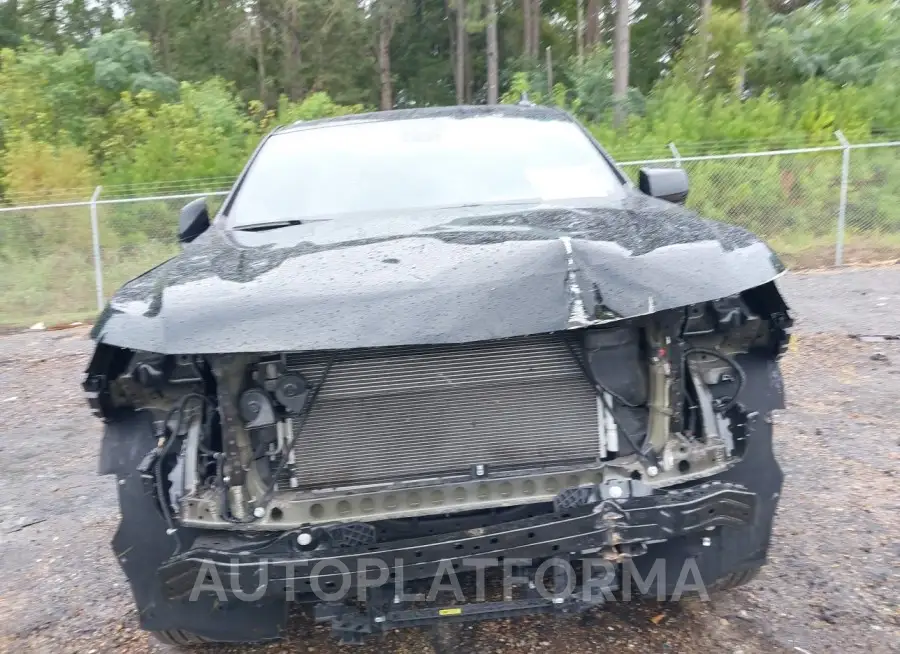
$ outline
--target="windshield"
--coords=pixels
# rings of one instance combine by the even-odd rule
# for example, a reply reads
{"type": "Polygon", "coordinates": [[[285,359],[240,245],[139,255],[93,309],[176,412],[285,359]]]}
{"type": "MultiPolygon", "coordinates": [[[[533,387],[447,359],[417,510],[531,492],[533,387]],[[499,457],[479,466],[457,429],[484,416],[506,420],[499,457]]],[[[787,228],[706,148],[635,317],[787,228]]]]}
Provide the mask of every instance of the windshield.
{"type": "Polygon", "coordinates": [[[290,130],[273,135],[256,156],[228,211],[232,227],[369,213],[466,206],[537,203],[586,198],[603,198],[620,192],[621,182],[609,164],[576,124],[565,120],[487,115],[463,118],[447,116],[343,123],[290,130]]]}

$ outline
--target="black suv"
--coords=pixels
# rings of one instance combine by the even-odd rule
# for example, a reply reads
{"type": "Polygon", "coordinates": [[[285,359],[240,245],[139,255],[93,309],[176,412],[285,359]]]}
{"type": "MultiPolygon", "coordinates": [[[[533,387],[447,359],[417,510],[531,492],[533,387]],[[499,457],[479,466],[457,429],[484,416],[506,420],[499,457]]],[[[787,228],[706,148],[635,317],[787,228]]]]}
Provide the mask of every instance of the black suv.
{"type": "Polygon", "coordinates": [[[531,105],[393,111],[294,124],[274,131],[260,145],[212,222],[203,199],[183,208],[179,233],[183,252],[120,288],[95,324],[96,349],[83,383],[90,404],[105,423],[100,470],[118,477],[122,520],[112,545],[132,587],[143,627],[169,643],[276,639],[284,626],[289,600],[302,600],[346,642],[398,627],[546,612],[573,613],[635,593],[671,599],[748,582],[764,562],[783,477],[773,456],[771,412],[784,406],[778,359],[786,346],[791,318],[774,282],[784,268],[766,245],[743,229],[702,219],[683,208],[688,180],[681,169],[642,169],[637,189],[580,124],[561,111],[531,105]],[[429,592],[438,580],[445,590],[456,575],[481,580],[492,567],[501,570],[505,592],[493,600],[442,602],[429,592]]]}

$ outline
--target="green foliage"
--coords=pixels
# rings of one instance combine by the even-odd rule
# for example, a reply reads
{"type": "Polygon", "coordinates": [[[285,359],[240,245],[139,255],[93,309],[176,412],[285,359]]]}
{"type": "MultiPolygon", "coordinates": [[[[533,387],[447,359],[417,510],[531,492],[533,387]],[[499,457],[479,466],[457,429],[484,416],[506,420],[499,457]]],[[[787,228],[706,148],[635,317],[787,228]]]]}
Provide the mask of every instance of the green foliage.
{"type": "MultiPolygon", "coordinates": [[[[184,0],[124,0],[115,15],[108,0],[0,0],[0,203],[15,204],[59,199],[87,198],[97,183],[111,193],[142,195],[159,182],[205,178],[209,186],[227,186],[261,138],[275,126],[358,112],[375,105],[380,92],[376,50],[383,11],[392,12],[391,77],[397,107],[454,103],[455,0],[255,0],[251,2],[184,0]]],[[[502,101],[516,103],[526,94],[532,102],[558,106],[576,114],[619,160],[669,157],[668,142],[675,141],[684,154],[790,147],[802,143],[834,143],[833,130],[840,129],[853,141],[895,135],[900,127],[900,10],[893,0],[846,3],[827,0],[781,15],[769,15],[766,3],[754,3],[747,33],[736,0],[719,0],[708,27],[709,42],[698,41],[698,2],[685,0],[656,0],[633,5],[627,124],[613,129],[611,20],[600,23],[597,43],[580,62],[575,55],[575,0],[542,0],[540,58],[524,58],[522,2],[497,2],[502,101]]],[[[688,204],[708,216],[755,229],[791,256],[831,245],[841,158],[836,154],[685,163],[693,185],[688,204]]],[[[36,320],[62,309],[76,319],[94,310],[90,224],[86,208],[0,214],[0,323],[36,320]]],[[[106,287],[111,288],[177,251],[172,241],[178,204],[159,201],[101,207],[100,224],[106,287]]],[[[853,151],[850,182],[849,243],[897,243],[900,169],[894,149],[853,151]]],[[[466,0],[467,55],[464,61],[466,96],[479,103],[485,96],[484,0],[466,0]]],[[[592,2],[604,16],[613,16],[611,0],[592,2]]]]}
{"type": "Polygon", "coordinates": [[[144,90],[149,90],[162,97],[174,97],[177,93],[178,83],[170,77],[153,71],[153,62],[149,42],[139,40],[134,33],[128,30],[120,29],[99,36],[91,41],[85,52],[87,59],[94,65],[95,81],[98,87],[117,93],[127,89],[134,93],[144,90]]]}
{"type": "Polygon", "coordinates": [[[882,66],[871,85],[866,91],[869,98],[870,119],[873,133],[878,134],[890,131],[900,125],[900,61],[891,61],[882,66]]]}
{"type": "Polygon", "coordinates": [[[306,121],[333,117],[362,112],[364,109],[363,105],[340,105],[334,102],[326,92],[318,92],[309,95],[301,102],[290,102],[286,96],[282,96],[279,100],[275,123],[279,125],[288,124],[297,121],[306,121]]]}
{"type": "Polygon", "coordinates": [[[507,91],[501,95],[500,100],[501,104],[515,104],[526,99],[536,104],[543,104],[544,96],[540,90],[535,89],[532,83],[531,76],[525,72],[517,72],[513,74],[507,91]]]}
{"type": "Polygon", "coordinates": [[[444,105],[453,104],[455,100],[454,81],[452,69],[450,31],[444,19],[445,8],[441,2],[417,2],[416,10],[396,26],[393,40],[392,65],[396,85],[398,89],[396,104],[401,107],[421,105],[444,105]]]}
{"type": "MultiPolygon", "coordinates": [[[[501,96],[501,103],[518,103],[524,95],[534,104],[551,104],[578,114],[584,120],[592,123],[609,119],[613,106],[612,56],[607,48],[599,47],[579,63],[574,56],[559,72],[564,80],[570,80],[571,88],[564,81],[556,82],[548,92],[546,71],[539,67],[528,71],[513,72],[507,91],[501,96]]],[[[637,89],[631,88],[626,102],[630,113],[639,114],[643,111],[644,98],[637,89]]]]}
{"type": "Polygon", "coordinates": [[[699,14],[699,3],[691,0],[658,0],[654,2],[642,2],[637,11],[631,31],[632,46],[630,83],[644,94],[648,93],[663,73],[667,72],[668,64],[681,50],[686,39],[690,36],[693,25],[699,14]]]}
{"type": "MultiPolygon", "coordinates": [[[[89,154],[90,178],[108,185],[137,184],[163,179],[233,175],[262,134],[276,125],[360,111],[376,99],[377,79],[372,49],[377,33],[374,17],[395,5],[377,1],[368,14],[355,0],[265,0],[243,7],[224,2],[211,14],[208,2],[129,0],[125,17],[117,22],[100,4],[61,0],[48,3],[0,3],[6,41],[19,47],[0,51],[0,146],[29,140],[58,147],[76,146],[89,154]],[[178,84],[160,69],[194,80],[178,84]],[[123,24],[146,30],[141,37],[123,24]],[[233,36],[229,41],[220,38],[223,28],[233,36]]],[[[782,16],[767,16],[757,7],[748,36],[732,1],[713,12],[707,45],[695,37],[696,3],[668,0],[640,5],[633,16],[632,78],[636,86],[629,92],[627,130],[614,130],[609,126],[612,106],[612,63],[609,47],[601,43],[580,62],[574,56],[574,1],[543,2],[542,45],[552,47],[554,88],[548,89],[547,61],[521,59],[521,5],[500,3],[499,27],[503,60],[504,102],[518,102],[524,92],[532,102],[552,104],[576,113],[613,152],[661,151],[667,142],[833,142],[833,131],[840,128],[852,139],[900,128],[900,12],[895,2],[811,5],[782,16]],[[736,93],[742,70],[749,83],[744,94],[736,93]]],[[[391,55],[398,106],[453,102],[453,1],[421,0],[397,12],[391,55]]],[[[483,6],[476,0],[468,0],[466,18],[474,98],[483,95],[483,6]]]]}
{"type": "Polygon", "coordinates": [[[17,5],[10,2],[0,2],[0,49],[14,47],[18,46],[21,42],[22,35],[19,30],[17,11],[17,5]]]}
{"type": "Polygon", "coordinates": [[[82,50],[70,49],[58,54],[33,44],[27,44],[17,51],[7,49],[0,52],[0,128],[4,140],[11,141],[24,134],[38,140],[53,142],[71,139],[79,144],[88,140],[96,125],[98,109],[98,89],[93,85],[91,67],[82,50]]]}
{"type": "Polygon", "coordinates": [[[767,28],[758,34],[750,57],[751,79],[755,86],[783,89],[814,77],[820,77],[838,84],[868,85],[874,82],[886,62],[897,61],[900,51],[900,5],[894,2],[870,2],[860,1],[823,11],[819,6],[809,5],[786,16],[773,16],[767,28]]]}
{"type": "MultiPolygon", "coordinates": [[[[569,76],[573,81],[574,102],[580,114],[587,120],[593,122],[608,120],[614,107],[613,94],[613,76],[612,53],[608,48],[598,47],[580,63],[575,58],[570,61],[571,71],[569,76]]],[[[644,108],[644,97],[637,88],[630,88],[626,103],[626,108],[629,114],[641,114],[644,108]]]]}
{"type": "Polygon", "coordinates": [[[709,27],[710,38],[705,45],[699,35],[693,36],[687,40],[683,48],[675,58],[676,62],[669,80],[663,83],[686,84],[697,93],[709,96],[729,93],[736,89],[738,77],[741,69],[752,48],[750,41],[743,32],[741,15],[734,11],[714,11],[711,17],[709,27]]]}
{"type": "MultiPolygon", "coordinates": [[[[417,107],[455,102],[456,0],[255,0],[251,2],[184,0],[128,0],[118,3],[79,0],[0,0],[0,202],[7,204],[58,198],[56,188],[72,189],[66,199],[89,197],[94,185],[139,195],[158,182],[205,178],[218,189],[236,175],[261,137],[276,126],[359,112],[376,105],[380,93],[376,50],[385,10],[391,12],[390,70],[396,106],[417,107]]],[[[667,144],[674,141],[684,155],[833,143],[838,128],[853,142],[900,133],[900,7],[895,0],[825,1],[771,15],[768,3],[753,3],[747,32],[736,0],[719,0],[708,25],[709,41],[699,42],[697,1],[657,0],[633,5],[628,119],[623,127],[612,128],[613,92],[610,19],[600,23],[596,45],[579,61],[575,53],[575,0],[542,0],[539,58],[523,57],[522,2],[497,2],[502,102],[517,103],[525,93],[531,102],[559,106],[580,118],[604,146],[622,161],[670,156],[667,144]]],[[[707,215],[753,227],[790,252],[829,238],[840,173],[839,156],[710,161],[690,164],[691,205],[707,215]]],[[[90,310],[90,232],[86,212],[78,208],[44,215],[0,214],[0,305],[28,315],[71,297],[90,310]],[[5,279],[16,270],[35,270],[34,294],[5,279]],[[67,279],[46,279],[55,270],[74,271],[67,279]]],[[[176,207],[161,202],[130,205],[102,224],[102,239],[113,285],[170,253],[176,207]]],[[[900,232],[896,203],[900,173],[895,150],[854,151],[850,195],[851,213],[867,217],[866,223],[850,225],[854,238],[900,232]]],[[[463,25],[467,54],[463,62],[465,95],[477,103],[485,100],[485,1],[467,0],[463,25]]],[[[609,18],[614,2],[598,0],[592,4],[609,18]]]]}
{"type": "Polygon", "coordinates": [[[81,147],[66,143],[54,145],[25,135],[8,144],[0,159],[0,179],[8,197],[31,196],[51,192],[55,189],[87,187],[96,181],[89,153],[81,147]]]}
{"type": "Polygon", "coordinates": [[[787,94],[786,103],[789,108],[788,119],[795,123],[798,129],[809,135],[813,141],[826,141],[833,140],[834,131],[840,129],[850,138],[856,140],[867,138],[870,132],[869,120],[872,113],[872,102],[875,90],[870,87],[839,86],[823,79],[813,78],[794,88],[787,94]]]}
{"type": "Polygon", "coordinates": [[[165,179],[183,179],[233,175],[248,150],[248,135],[254,134],[254,127],[222,80],[214,79],[198,85],[182,82],[179,102],[161,102],[153,92],[142,91],[135,95],[126,91],[111,112],[107,130],[108,138],[102,142],[104,180],[107,184],[122,185],[165,179]]]}
{"type": "MultiPolygon", "coordinates": [[[[658,75],[647,94],[631,88],[626,129],[612,129],[612,62],[609,47],[600,44],[581,61],[571,55],[573,3],[542,3],[546,11],[557,12],[562,21],[544,21],[542,39],[554,47],[553,88],[549,90],[546,61],[522,60],[515,52],[506,54],[504,102],[518,102],[525,93],[532,102],[557,105],[577,114],[613,153],[665,152],[667,142],[698,143],[698,152],[715,142],[759,143],[832,142],[837,128],[855,140],[900,128],[900,47],[896,48],[897,10],[893,4],[857,4],[837,11],[808,7],[788,15],[759,21],[760,31],[745,38],[740,17],[732,10],[714,11],[710,25],[711,41],[704,47],[692,33],[693,8],[680,0],[645,6],[635,15],[634,36],[656,24],[662,32],[656,58],[658,75]],[[815,69],[778,49],[785,43],[795,43],[815,69]],[[749,92],[735,93],[742,69],[751,83],[749,92]],[[844,83],[849,70],[861,77],[855,84],[844,83]]],[[[16,149],[26,142],[50,144],[59,152],[72,146],[87,154],[85,178],[111,186],[131,186],[168,179],[233,176],[263,134],[277,125],[362,111],[367,103],[339,101],[338,97],[374,98],[371,92],[350,89],[374,74],[363,43],[373,43],[365,18],[349,0],[334,3],[329,11],[315,0],[293,0],[285,5],[260,4],[261,20],[285,19],[297,38],[317,23],[340,35],[361,66],[335,60],[325,42],[298,40],[298,98],[289,93],[246,101],[241,74],[235,81],[216,76],[178,85],[160,70],[159,59],[169,59],[168,67],[201,73],[186,53],[190,43],[225,56],[225,51],[203,40],[207,23],[176,29],[166,51],[126,29],[110,29],[78,48],[76,35],[52,42],[56,50],[30,40],[39,32],[25,31],[19,49],[0,51],[0,143],[16,149]],[[316,87],[336,88],[337,97],[316,87]]],[[[428,1],[414,4],[400,16],[392,49],[399,105],[452,101],[451,34],[443,5],[428,1]]],[[[197,5],[164,1],[152,7],[139,1],[125,21],[150,25],[206,16],[197,5]]],[[[474,64],[482,63],[479,4],[470,0],[466,24],[474,64]]],[[[507,8],[500,15],[501,34],[521,30],[521,15],[507,8]]],[[[17,194],[42,191],[34,175],[16,183],[17,194]]],[[[284,33],[271,31],[240,37],[264,39],[263,45],[284,42],[284,33]]],[[[32,162],[52,177],[51,157],[40,156],[32,162]]],[[[284,64],[277,60],[263,62],[278,76],[284,64]]],[[[84,24],[101,25],[99,16],[86,12],[84,24]]],[[[242,21],[244,16],[226,12],[221,21],[242,21]]],[[[267,73],[269,93],[278,86],[267,73]]]]}
{"type": "MultiPolygon", "coordinates": [[[[9,145],[0,160],[0,167],[4,171],[0,180],[8,197],[18,204],[44,203],[56,188],[88,188],[96,181],[89,154],[84,149],[70,144],[52,145],[24,136],[9,145]]],[[[21,256],[24,252],[35,256],[55,248],[83,248],[89,250],[91,241],[90,225],[87,220],[61,220],[59,214],[42,212],[26,222],[14,223],[10,217],[0,213],[0,257],[21,256]]]]}

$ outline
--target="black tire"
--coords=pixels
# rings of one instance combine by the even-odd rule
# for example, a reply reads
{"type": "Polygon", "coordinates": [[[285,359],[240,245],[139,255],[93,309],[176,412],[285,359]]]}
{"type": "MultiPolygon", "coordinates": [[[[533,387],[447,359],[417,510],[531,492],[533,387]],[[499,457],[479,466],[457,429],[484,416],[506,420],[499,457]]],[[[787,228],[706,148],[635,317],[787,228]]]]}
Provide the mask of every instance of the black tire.
{"type": "Polygon", "coordinates": [[[194,647],[205,644],[212,643],[213,641],[186,631],[174,629],[172,630],[154,631],[150,633],[160,642],[164,644],[179,647],[194,647]]]}
{"type": "Polygon", "coordinates": [[[716,592],[728,590],[744,585],[754,580],[759,574],[761,567],[757,566],[738,572],[732,573],[716,581],[709,589],[710,592],[716,592]]]}
{"type": "MultiPolygon", "coordinates": [[[[712,597],[746,584],[750,582],[757,577],[761,569],[760,565],[737,572],[731,573],[717,580],[706,588],[706,593],[707,597],[712,597]]],[[[687,591],[674,601],[681,602],[694,602],[704,599],[703,595],[696,591],[687,591]]]]}
{"type": "Polygon", "coordinates": [[[689,589],[676,595],[671,593],[671,589],[661,597],[657,594],[657,588],[652,588],[651,592],[641,593],[637,587],[632,588],[632,597],[648,600],[658,600],[663,599],[670,602],[694,602],[745,585],[755,579],[761,570],[761,566],[755,566],[736,572],[730,573],[705,587],[705,593],[694,589],[689,589]]]}

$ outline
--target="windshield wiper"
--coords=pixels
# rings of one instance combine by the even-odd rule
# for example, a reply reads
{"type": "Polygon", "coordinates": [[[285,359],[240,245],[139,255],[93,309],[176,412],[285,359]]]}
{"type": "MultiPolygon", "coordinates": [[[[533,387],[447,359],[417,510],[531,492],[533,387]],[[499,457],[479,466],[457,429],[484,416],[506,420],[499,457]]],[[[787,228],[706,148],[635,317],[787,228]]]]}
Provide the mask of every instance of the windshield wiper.
{"type": "Polygon", "coordinates": [[[305,224],[306,221],[298,219],[286,219],[283,220],[251,224],[234,227],[233,229],[237,231],[264,231],[288,226],[292,226],[305,224]]]}

